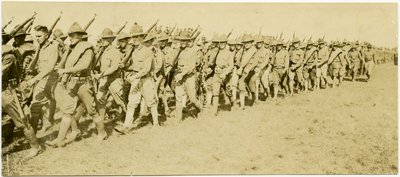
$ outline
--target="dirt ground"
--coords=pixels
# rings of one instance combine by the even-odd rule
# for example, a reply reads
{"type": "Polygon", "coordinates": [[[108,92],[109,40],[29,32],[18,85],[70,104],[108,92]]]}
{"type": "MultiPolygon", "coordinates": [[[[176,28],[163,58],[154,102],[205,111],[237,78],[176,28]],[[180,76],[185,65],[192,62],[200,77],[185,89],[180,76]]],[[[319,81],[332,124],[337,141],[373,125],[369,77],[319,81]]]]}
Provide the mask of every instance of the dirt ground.
{"type": "Polygon", "coordinates": [[[305,93],[288,98],[271,101],[250,107],[243,111],[235,110],[230,112],[224,111],[217,117],[203,115],[196,119],[190,118],[179,124],[171,120],[162,128],[152,129],[147,126],[130,135],[121,136],[115,133],[106,141],[101,144],[95,143],[94,138],[82,139],[63,148],[48,148],[37,157],[28,161],[20,162],[25,151],[3,156],[3,175],[154,175],[193,174],[394,174],[398,173],[397,67],[390,64],[376,66],[373,79],[369,82],[346,82],[339,88],[328,89],[305,93]]]}

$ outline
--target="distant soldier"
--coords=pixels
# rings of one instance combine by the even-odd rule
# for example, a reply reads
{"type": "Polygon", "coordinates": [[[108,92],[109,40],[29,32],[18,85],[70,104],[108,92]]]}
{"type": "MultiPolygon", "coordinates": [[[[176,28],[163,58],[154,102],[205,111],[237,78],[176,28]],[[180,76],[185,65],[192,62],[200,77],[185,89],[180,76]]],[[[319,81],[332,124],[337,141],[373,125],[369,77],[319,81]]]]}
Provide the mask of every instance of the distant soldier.
{"type": "Polygon", "coordinates": [[[264,40],[261,36],[257,36],[255,39],[255,47],[257,51],[254,54],[252,58],[249,62],[245,69],[253,70],[254,71],[254,75],[250,78],[249,85],[251,92],[252,90],[253,97],[253,101],[255,104],[259,103],[259,96],[260,80],[263,73],[262,73],[266,67],[268,65],[269,61],[266,57],[267,57],[267,50],[264,46],[264,40]]]}
{"type": "Polygon", "coordinates": [[[213,98],[212,91],[213,93],[212,84],[213,80],[212,77],[214,73],[215,61],[217,55],[219,51],[219,49],[215,40],[215,36],[216,37],[215,35],[212,40],[208,50],[204,57],[203,61],[204,63],[203,70],[204,74],[206,89],[206,103],[207,107],[211,106],[212,102],[212,96],[213,98]]]}
{"type": "Polygon", "coordinates": [[[329,70],[329,74],[333,82],[332,83],[332,87],[337,86],[339,86],[340,83],[339,80],[341,74],[342,66],[342,55],[339,55],[342,53],[342,49],[339,47],[341,46],[340,42],[336,41],[332,43],[332,52],[328,60],[329,70]]]}
{"type": "Polygon", "coordinates": [[[197,80],[196,73],[196,63],[199,57],[196,48],[189,48],[188,43],[191,39],[189,31],[184,30],[180,35],[175,38],[180,41],[180,45],[182,50],[178,57],[178,61],[177,72],[175,76],[176,84],[175,92],[176,100],[176,118],[181,121],[183,120],[182,112],[184,107],[186,106],[186,97],[189,97],[189,99],[195,106],[195,107],[199,113],[202,109],[202,102],[196,98],[196,84],[197,80]]]}
{"type": "Polygon", "coordinates": [[[364,63],[362,56],[361,58],[361,53],[357,51],[356,46],[354,45],[352,45],[349,52],[349,57],[350,61],[349,66],[351,78],[351,81],[355,81],[354,80],[359,69],[360,69],[361,63],[364,63]]]}
{"type": "Polygon", "coordinates": [[[301,89],[305,89],[305,86],[303,72],[304,52],[304,51],[299,48],[300,46],[300,41],[299,39],[295,37],[292,42],[293,46],[293,50],[289,52],[289,56],[290,62],[289,64],[290,68],[288,72],[289,84],[288,83],[289,87],[290,96],[294,94],[294,84],[296,80],[299,85],[300,85],[301,89]]]}
{"type": "Polygon", "coordinates": [[[215,40],[218,44],[219,50],[215,63],[215,72],[213,78],[213,114],[216,116],[218,113],[219,97],[221,86],[226,85],[228,80],[227,76],[231,73],[234,66],[234,51],[231,50],[230,47],[227,47],[227,36],[225,35],[219,35],[215,40]]]}
{"type": "Polygon", "coordinates": [[[266,54],[265,58],[267,66],[267,67],[262,70],[261,73],[261,82],[264,88],[265,92],[270,99],[272,96],[270,93],[270,83],[269,76],[271,72],[272,68],[272,60],[274,56],[273,55],[273,47],[271,44],[270,46],[271,42],[270,40],[264,40],[265,44],[264,46],[266,49],[266,54]]]}
{"type": "Polygon", "coordinates": [[[364,52],[364,58],[366,71],[367,81],[370,80],[372,71],[375,64],[376,64],[376,60],[374,51],[372,50],[372,46],[371,44],[367,44],[367,48],[364,52]]]}
{"type": "Polygon", "coordinates": [[[8,45],[2,45],[2,110],[10,116],[16,128],[22,129],[24,135],[30,144],[31,148],[25,158],[31,158],[39,154],[41,150],[40,146],[36,137],[33,129],[23,111],[22,106],[16,92],[16,89],[18,86],[20,78],[19,77],[20,70],[18,70],[18,62],[19,62],[13,53],[13,47],[8,45]]]}
{"type": "Polygon", "coordinates": [[[237,102],[236,100],[237,98],[238,84],[240,74],[238,72],[238,68],[239,70],[241,60],[243,53],[243,44],[240,39],[238,39],[234,41],[235,47],[234,64],[234,68],[232,74],[231,82],[232,90],[232,100],[231,100],[233,105],[231,106],[235,107],[237,106],[237,102]]]}
{"type": "Polygon", "coordinates": [[[326,43],[323,39],[319,39],[318,42],[318,48],[319,48],[318,52],[318,56],[316,70],[316,87],[317,89],[326,87],[327,77],[327,73],[328,67],[327,62],[329,58],[329,49],[326,45],[326,43]]]}
{"type": "Polygon", "coordinates": [[[277,92],[287,85],[283,82],[285,81],[286,74],[289,68],[289,56],[287,52],[283,50],[283,42],[282,40],[278,40],[276,44],[276,52],[275,57],[272,62],[272,72],[270,75],[270,81],[273,88],[274,95],[273,99],[276,99],[278,94],[279,93],[277,92]]]}
{"type": "Polygon", "coordinates": [[[249,35],[244,35],[242,42],[243,44],[243,54],[241,59],[240,66],[237,72],[240,74],[239,84],[239,88],[240,92],[239,91],[240,107],[241,109],[245,109],[245,103],[246,89],[248,86],[248,82],[250,79],[254,74],[254,72],[250,73],[254,68],[251,61],[254,55],[257,50],[253,45],[254,39],[249,35]]]}
{"type": "Polygon", "coordinates": [[[317,77],[316,76],[316,68],[318,57],[317,52],[318,54],[318,51],[317,44],[310,40],[307,43],[306,51],[305,54],[303,71],[304,81],[304,86],[306,91],[308,91],[310,89],[315,89],[317,88],[316,81],[317,77]]]}

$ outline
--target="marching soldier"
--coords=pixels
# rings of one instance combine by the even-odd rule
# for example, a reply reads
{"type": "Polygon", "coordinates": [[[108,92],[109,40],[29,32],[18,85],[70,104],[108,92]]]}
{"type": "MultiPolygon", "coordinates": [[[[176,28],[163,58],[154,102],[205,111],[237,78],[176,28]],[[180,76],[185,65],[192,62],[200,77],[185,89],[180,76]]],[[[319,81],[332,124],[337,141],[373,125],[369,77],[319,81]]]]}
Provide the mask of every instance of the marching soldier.
{"type": "Polygon", "coordinates": [[[325,88],[326,86],[327,80],[328,82],[327,73],[328,67],[327,62],[329,58],[329,53],[330,55],[329,49],[326,45],[326,43],[323,39],[319,39],[318,41],[318,45],[319,49],[318,52],[318,56],[316,70],[316,88],[325,88]]]}
{"type": "Polygon", "coordinates": [[[239,75],[237,71],[240,66],[241,59],[243,54],[243,43],[239,40],[241,39],[236,39],[233,43],[235,48],[234,63],[234,67],[232,73],[231,81],[232,93],[232,107],[236,107],[237,105],[237,100],[236,102],[237,96],[239,76],[239,75]]]}
{"type": "Polygon", "coordinates": [[[157,101],[157,96],[156,89],[151,73],[155,55],[154,51],[152,49],[152,45],[156,35],[149,34],[143,39],[144,34],[142,30],[141,34],[137,33],[133,38],[134,45],[139,44],[131,56],[132,62],[128,69],[130,72],[126,77],[126,81],[131,84],[131,87],[129,93],[126,116],[124,123],[121,127],[114,128],[119,132],[125,134],[129,132],[133,126],[132,122],[134,118],[135,109],[141,104],[145,104],[145,108],[150,107],[151,111],[151,115],[153,120],[153,127],[158,127],[159,125],[158,120],[157,101]],[[143,102],[141,102],[143,98],[143,102]]]}
{"type": "MultiPolygon", "coordinates": [[[[97,80],[99,84],[98,85],[98,90],[96,94],[96,105],[100,116],[99,120],[104,120],[105,113],[106,109],[105,109],[107,101],[110,95],[113,96],[114,100],[118,100],[115,93],[111,94],[109,90],[111,86],[114,82],[121,83],[120,78],[118,67],[123,55],[116,47],[112,45],[112,43],[116,37],[111,29],[105,28],[101,35],[101,44],[102,50],[98,57],[95,61],[99,63],[99,73],[93,75],[93,78],[97,80]]],[[[96,63],[93,64],[96,65],[96,63]]],[[[124,105],[123,106],[124,109],[124,105]]]]}
{"type": "Polygon", "coordinates": [[[303,73],[304,52],[304,51],[299,48],[300,46],[300,41],[296,36],[293,40],[292,44],[293,46],[293,50],[289,52],[290,56],[290,68],[288,72],[289,84],[289,89],[290,95],[294,95],[294,87],[295,79],[301,88],[300,90],[305,88],[303,73]]]}
{"type": "Polygon", "coordinates": [[[258,35],[255,39],[255,47],[257,51],[254,54],[252,58],[247,65],[245,69],[251,70],[255,71],[253,77],[252,75],[249,82],[250,90],[252,91],[254,104],[257,104],[259,101],[259,94],[260,80],[263,73],[262,72],[268,64],[269,62],[267,58],[267,51],[265,47],[264,46],[264,41],[262,37],[258,35]]]}
{"type": "Polygon", "coordinates": [[[6,45],[2,45],[2,110],[10,116],[16,128],[22,129],[25,138],[29,141],[31,148],[25,157],[28,158],[32,158],[40,153],[41,149],[32,127],[28,121],[26,116],[22,109],[22,106],[16,92],[16,89],[18,86],[20,78],[19,79],[21,70],[19,70],[18,63],[23,61],[18,61],[14,54],[14,50],[12,46],[6,45]]]}
{"type": "Polygon", "coordinates": [[[52,145],[61,146],[71,123],[73,114],[75,112],[79,102],[85,105],[88,115],[92,117],[96,125],[98,135],[96,139],[99,140],[103,140],[108,136],[104,128],[104,122],[101,118],[96,110],[96,105],[93,91],[94,87],[90,77],[90,67],[93,63],[94,56],[93,47],[90,43],[83,41],[83,37],[86,33],[77,22],[74,22],[70,28],[69,31],[70,44],[71,52],[65,54],[66,60],[64,66],[61,66],[57,71],[61,77],[61,81],[57,86],[56,91],[59,98],[56,99],[59,104],[60,110],[63,114],[57,138],[51,142],[47,142],[47,144],[52,145]]]}
{"type": "Polygon", "coordinates": [[[214,35],[208,50],[204,57],[203,62],[203,69],[204,67],[203,71],[198,71],[200,72],[204,72],[205,76],[204,75],[205,80],[206,90],[206,105],[208,109],[211,106],[212,102],[212,96],[213,98],[212,91],[212,81],[213,81],[212,77],[214,73],[215,61],[217,55],[219,51],[219,49],[215,40],[216,36],[214,35]]]}
{"type": "Polygon", "coordinates": [[[369,81],[371,77],[372,70],[375,64],[376,64],[376,60],[374,51],[372,50],[372,46],[371,44],[367,44],[367,48],[368,49],[364,50],[363,55],[364,58],[366,71],[367,81],[369,81]]]}
{"type": "Polygon", "coordinates": [[[339,86],[340,82],[339,79],[341,76],[340,77],[342,66],[342,55],[339,55],[343,52],[342,51],[340,48],[340,42],[336,41],[332,43],[332,51],[328,60],[329,70],[329,74],[332,80],[333,80],[332,87],[337,86],[339,86]]]}
{"type": "Polygon", "coordinates": [[[202,102],[196,98],[196,84],[197,80],[196,71],[196,63],[198,60],[198,51],[194,48],[189,48],[188,44],[191,39],[190,34],[187,30],[183,30],[180,35],[175,38],[180,41],[180,45],[182,50],[179,55],[178,58],[177,72],[175,76],[176,86],[175,90],[176,104],[176,117],[179,121],[183,121],[182,111],[185,106],[186,108],[186,97],[189,97],[189,99],[195,106],[195,107],[199,113],[202,109],[202,102]]]}
{"type": "Polygon", "coordinates": [[[40,48],[38,49],[37,60],[36,66],[33,66],[35,70],[38,74],[31,79],[27,81],[28,86],[32,86],[35,84],[33,91],[33,99],[31,103],[31,119],[32,125],[34,130],[37,131],[38,122],[40,118],[44,123],[42,129],[44,131],[51,126],[44,120],[52,121],[52,116],[54,115],[56,106],[56,101],[54,97],[54,90],[56,86],[58,80],[58,76],[56,72],[54,72],[55,67],[60,58],[59,46],[57,42],[51,42],[47,40],[49,33],[48,27],[39,25],[34,28],[36,32],[35,36],[39,44],[40,48]],[[49,118],[43,118],[42,107],[47,103],[49,104],[50,116],[49,118]]]}
{"type": "Polygon", "coordinates": [[[318,55],[317,54],[318,50],[316,46],[317,46],[317,44],[310,40],[307,43],[307,44],[304,61],[303,73],[304,79],[304,83],[305,91],[307,91],[310,89],[316,89],[317,85],[316,84],[316,68],[318,55]]]}
{"type": "Polygon", "coordinates": [[[283,42],[282,40],[278,40],[276,44],[276,49],[275,58],[273,59],[272,66],[272,72],[270,75],[270,81],[273,88],[274,95],[273,99],[277,99],[278,92],[279,90],[283,90],[281,89],[286,86],[285,80],[286,74],[289,68],[289,56],[287,52],[283,50],[283,42]]]}
{"type": "Polygon", "coordinates": [[[254,67],[250,64],[247,68],[247,66],[250,62],[250,61],[253,57],[254,53],[258,50],[251,44],[255,41],[254,40],[250,35],[244,35],[242,40],[243,46],[243,53],[238,71],[237,71],[241,77],[240,78],[238,83],[240,92],[239,93],[240,104],[240,108],[244,110],[245,108],[245,101],[246,89],[247,85],[246,83],[250,78],[253,74],[254,73],[250,73],[254,67]]]}
{"type": "Polygon", "coordinates": [[[362,63],[364,63],[362,58],[360,52],[358,52],[355,45],[352,45],[349,52],[349,67],[350,71],[351,79],[353,82],[355,79],[355,77],[359,70],[362,63]]]}
{"type": "Polygon", "coordinates": [[[231,73],[234,66],[234,54],[235,54],[231,49],[230,47],[227,47],[227,36],[225,35],[219,35],[215,40],[218,44],[219,51],[215,62],[215,72],[213,78],[213,113],[215,116],[218,114],[219,96],[220,91],[221,87],[222,86],[227,84],[227,76],[231,73]]]}
{"type": "Polygon", "coordinates": [[[270,85],[269,76],[271,72],[272,67],[271,62],[273,55],[272,46],[270,45],[271,41],[268,39],[267,39],[263,42],[265,43],[264,46],[266,50],[265,62],[267,62],[264,64],[267,64],[267,67],[262,70],[261,75],[261,82],[264,88],[264,92],[266,93],[266,96],[271,97],[270,92],[270,85]]]}

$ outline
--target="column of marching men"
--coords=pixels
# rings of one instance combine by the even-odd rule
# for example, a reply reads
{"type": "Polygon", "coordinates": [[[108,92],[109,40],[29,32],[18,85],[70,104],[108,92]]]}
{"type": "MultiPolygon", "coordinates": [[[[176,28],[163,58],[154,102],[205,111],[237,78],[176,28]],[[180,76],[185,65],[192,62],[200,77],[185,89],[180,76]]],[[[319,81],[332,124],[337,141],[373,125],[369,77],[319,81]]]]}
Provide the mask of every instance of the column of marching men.
{"type": "MultiPolygon", "coordinates": [[[[184,112],[194,112],[216,117],[221,107],[243,110],[247,106],[275,100],[279,97],[288,97],[299,93],[340,86],[347,75],[352,82],[360,75],[366,75],[370,79],[373,67],[376,62],[374,51],[371,44],[345,41],[332,41],[328,43],[322,38],[315,40],[300,40],[296,36],[286,41],[280,37],[244,34],[232,39],[231,34],[215,34],[211,40],[199,36],[202,30],[190,28],[178,29],[157,27],[157,21],[145,31],[139,24],[135,23],[126,34],[123,30],[124,26],[115,32],[109,28],[104,29],[94,46],[88,40],[89,36],[86,31],[90,23],[83,28],[76,22],[71,25],[66,36],[60,29],[49,28],[43,25],[37,25],[30,34],[22,24],[7,34],[3,28],[2,39],[2,112],[10,117],[14,126],[23,132],[31,147],[26,156],[30,158],[40,153],[42,149],[38,142],[37,136],[55,125],[54,115],[58,110],[61,114],[57,137],[44,142],[51,147],[61,147],[73,142],[86,131],[92,130],[96,132],[96,140],[100,142],[108,138],[105,126],[107,120],[112,120],[115,131],[121,134],[129,134],[145,123],[150,123],[155,129],[169,121],[183,121],[187,116],[184,112]],[[93,120],[86,130],[80,128],[81,119],[93,120]],[[39,45],[34,45],[32,35],[39,45]],[[161,115],[167,118],[161,121],[161,115]],[[68,37],[69,45],[65,44],[68,37]]],[[[8,135],[3,135],[3,141],[12,136],[12,128],[8,135]]]]}

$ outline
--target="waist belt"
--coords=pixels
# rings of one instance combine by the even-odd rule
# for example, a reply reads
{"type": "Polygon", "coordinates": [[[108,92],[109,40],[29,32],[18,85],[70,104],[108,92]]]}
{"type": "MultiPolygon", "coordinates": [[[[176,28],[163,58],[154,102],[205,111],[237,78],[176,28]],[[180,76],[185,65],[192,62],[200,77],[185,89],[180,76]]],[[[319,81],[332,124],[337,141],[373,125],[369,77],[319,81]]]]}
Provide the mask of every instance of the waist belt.
{"type": "Polygon", "coordinates": [[[70,80],[77,81],[86,81],[90,78],[87,76],[73,76],[75,77],[71,77],[70,80]]]}

